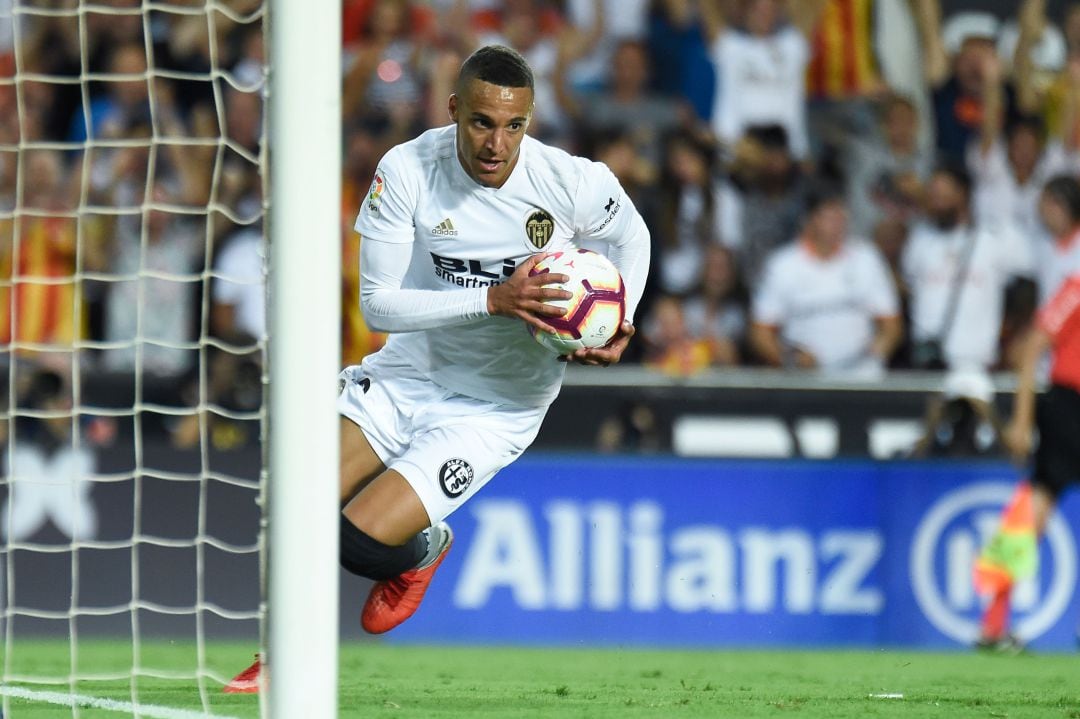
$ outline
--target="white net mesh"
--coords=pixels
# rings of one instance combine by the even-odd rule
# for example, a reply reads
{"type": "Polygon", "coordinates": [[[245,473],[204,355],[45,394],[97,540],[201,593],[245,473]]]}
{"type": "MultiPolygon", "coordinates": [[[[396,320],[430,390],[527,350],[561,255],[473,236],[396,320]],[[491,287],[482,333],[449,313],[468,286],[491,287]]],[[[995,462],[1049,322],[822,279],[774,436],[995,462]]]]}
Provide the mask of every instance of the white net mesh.
{"type": "Polygon", "coordinates": [[[263,201],[264,0],[141,2],[137,0],[0,0],[0,339],[3,386],[4,475],[0,485],[3,574],[3,709],[33,701],[68,707],[49,715],[78,715],[101,700],[149,717],[148,706],[179,702],[184,709],[210,712],[241,656],[250,660],[261,622],[263,372],[265,347],[263,201]]]}

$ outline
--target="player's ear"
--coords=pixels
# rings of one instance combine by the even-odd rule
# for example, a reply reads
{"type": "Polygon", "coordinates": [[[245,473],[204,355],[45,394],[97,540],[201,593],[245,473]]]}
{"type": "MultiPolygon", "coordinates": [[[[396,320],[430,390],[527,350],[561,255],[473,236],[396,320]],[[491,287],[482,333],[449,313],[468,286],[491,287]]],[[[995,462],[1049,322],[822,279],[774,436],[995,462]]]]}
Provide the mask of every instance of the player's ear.
{"type": "Polygon", "coordinates": [[[456,93],[450,95],[448,102],[448,110],[450,118],[455,124],[458,119],[458,99],[456,93]]]}

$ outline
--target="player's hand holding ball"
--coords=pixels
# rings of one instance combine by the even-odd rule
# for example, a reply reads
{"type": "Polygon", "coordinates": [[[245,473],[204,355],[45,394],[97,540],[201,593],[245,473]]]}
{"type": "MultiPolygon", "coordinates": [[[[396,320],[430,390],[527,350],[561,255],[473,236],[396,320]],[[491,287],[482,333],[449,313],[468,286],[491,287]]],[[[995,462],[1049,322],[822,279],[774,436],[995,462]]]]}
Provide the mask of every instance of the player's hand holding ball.
{"type": "Polygon", "coordinates": [[[625,289],[620,273],[605,256],[589,250],[578,249],[550,254],[534,265],[530,274],[546,278],[552,287],[560,287],[568,291],[569,297],[552,302],[566,311],[562,316],[549,318],[550,329],[544,330],[530,326],[535,339],[542,345],[557,354],[562,361],[574,361],[582,364],[606,366],[619,360],[635,330],[625,319],[625,289]],[[560,276],[568,279],[557,280],[560,276]]]}
{"type": "Polygon", "coordinates": [[[518,266],[507,281],[488,288],[487,301],[489,314],[522,319],[532,330],[540,332],[554,332],[553,328],[543,321],[545,317],[561,317],[566,314],[566,308],[551,302],[571,299],[572,294],[559,286],[570,281],[570,277],[562,273],[539,275],[533,271],[537,264],[549,257],[548,252],[532,256],[518,266]]]}
{"type": "Polygon", "coordinates": [[[635,327],[629,321],[623,320],[619,326],[615,336],[603,347],[576,350],[568,355],[560,356],[560,361],[573,361],[584,365],[601,366],[607,366],[619,362],[623,353],[628,345],[631,337],[636,333],[635,327]]]}

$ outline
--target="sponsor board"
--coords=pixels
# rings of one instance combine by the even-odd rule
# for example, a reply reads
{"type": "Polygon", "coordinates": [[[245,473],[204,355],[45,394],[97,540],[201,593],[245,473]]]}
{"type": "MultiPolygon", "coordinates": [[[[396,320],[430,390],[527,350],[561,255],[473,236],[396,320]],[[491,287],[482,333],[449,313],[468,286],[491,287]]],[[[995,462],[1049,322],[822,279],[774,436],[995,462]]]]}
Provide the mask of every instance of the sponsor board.
{"type": "MultiPolygon", "coordinates": [[[[389,638],[411,641],[514,642],[646,645],[752,646],[771,645],[960,647],[973,641],[981,605],[971,586],[971,564],[1018,477],[1005,463],[791,462],[559,457],[535,455],[510,466],[451,518],[457,540],[418,613],[389,638]]],[[[1072,649],[1077,619],[1075,527],[1080,526],[1080,502],[1068,497],[1041,546],[1041,572],[1016,591],[1016,629],[1037,648],[1072,649]]]]}

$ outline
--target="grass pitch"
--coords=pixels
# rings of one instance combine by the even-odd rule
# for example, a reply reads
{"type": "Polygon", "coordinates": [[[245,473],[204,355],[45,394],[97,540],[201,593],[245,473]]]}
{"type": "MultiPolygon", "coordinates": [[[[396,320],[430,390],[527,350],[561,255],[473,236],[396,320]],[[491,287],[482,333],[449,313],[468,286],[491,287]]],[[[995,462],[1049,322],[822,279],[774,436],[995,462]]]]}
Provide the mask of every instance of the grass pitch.
{"type": "MultiPolygon", "coordinates": [[[[960,653],[942,654],[887,651],[665,651],[397,646],[373,643],[349,643],[341,648],[340,717],[446,718],[577,717],[584,719],[640,717],[749,717],[944,717],[1080,719],[1080,659],[1067,655],[1003,657],[960,653]]],[[[139,678],[138,701],[153,708],[141,716],[186,719],[203,708],[195,682],[139,678]]],[[[67,642],[18,642],[9,666],[17,673],[66,676],[72,663],[67,642]]],[[[81,671],[123,670],[131,662],[132,650],[128,643],[81,641],[78,664],[81,671]]],[[[149,668],[189,668],[195,666],[193,646],[164,643],[142,645],[142,665],[149,668]]],[[[224,695],[212,682],[208,694],[213,717],[258,717],[258,698],[248,695],[224,695]]],[[[213,644],[207,650],[208,667],[225,677],[250,663],[252,646],[213,644]]],[[[72,709],[40,699],[30,701],[9,696],[7,719],[50,719],[73,716],[72,709]]],[[[79,682],[77,694],[120,704],[132,702],[131,686],[126,682],[79,682]]],[[[68,693],[70,687],[9,683],[4,690],[68,693]]],[[[124,716],[125,712],[81,707],[79,719],[106,719],[124,716]]]]}

